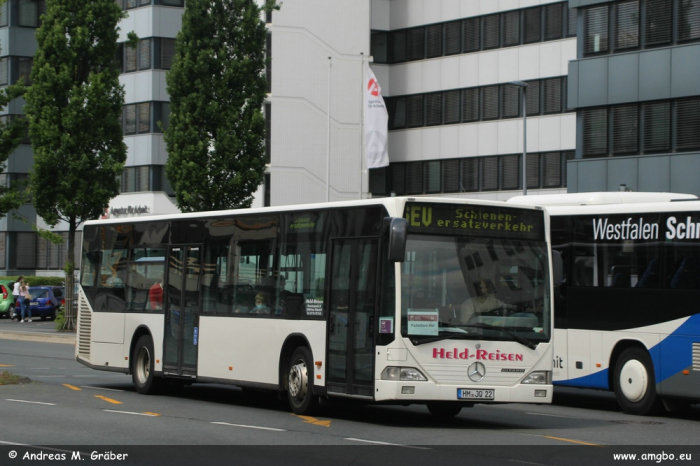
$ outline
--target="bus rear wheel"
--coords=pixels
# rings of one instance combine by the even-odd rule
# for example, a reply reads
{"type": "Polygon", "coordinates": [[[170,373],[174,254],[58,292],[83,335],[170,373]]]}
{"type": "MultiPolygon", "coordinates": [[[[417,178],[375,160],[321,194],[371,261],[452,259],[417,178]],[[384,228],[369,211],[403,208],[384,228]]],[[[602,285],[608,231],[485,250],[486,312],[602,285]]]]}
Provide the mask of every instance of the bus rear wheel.
{"type": "Polygon", "coordinates": [[[164,380],[155,377],[154,369],[155,363],[153,342],[151,337],[147,335],[142,335],[137,342],[132,357],[132,380],[138,393],[143,394],[156,394],[161,392],[164,380]]]}
{"type": "Polygon", "coordinates": [[[652,361],[647,351],[640,348],[628,348],[622,352],[615,366],[614,389],[617,400],[625,413],[635,415],[643,415],[652,414],[658,411],[662,403],[656,393],[654,369],[652,361]]]}
{"type": "Polygon", "coordinates": [[[290,361],[287,384],[289,405],[295,414],[304,415],[309,415],[315,413],[318,409],[319,403],[318,396],[313,394],[313,372],[311,352],[307,347],[299,347],[294,352],[290,361]]]}
{"type": "Polygon", "coordinates": [[[428,403],[427,406],[428,411],[434,416],[440,418],[451,418],[456,416],[462,411],[462,406],[458,404],[452,403],[428,403]]]}

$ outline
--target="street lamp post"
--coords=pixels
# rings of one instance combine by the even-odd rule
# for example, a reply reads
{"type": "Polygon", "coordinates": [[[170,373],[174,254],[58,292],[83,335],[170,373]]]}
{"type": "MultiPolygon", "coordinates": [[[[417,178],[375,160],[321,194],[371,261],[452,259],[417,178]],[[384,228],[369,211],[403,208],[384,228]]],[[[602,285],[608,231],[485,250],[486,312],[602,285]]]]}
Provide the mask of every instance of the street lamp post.
{"type": "Polygon", "coordinates": [[[527,195],[527,169],[526,160],[527,148],[527,144],[526,101],[526,91],[528,84],[523,81],[516,81],[508,83],[521,88],[522,88],[522,98],[523,120],[523,145],[522,168],[522,173],[523,195],[527,195]]]}

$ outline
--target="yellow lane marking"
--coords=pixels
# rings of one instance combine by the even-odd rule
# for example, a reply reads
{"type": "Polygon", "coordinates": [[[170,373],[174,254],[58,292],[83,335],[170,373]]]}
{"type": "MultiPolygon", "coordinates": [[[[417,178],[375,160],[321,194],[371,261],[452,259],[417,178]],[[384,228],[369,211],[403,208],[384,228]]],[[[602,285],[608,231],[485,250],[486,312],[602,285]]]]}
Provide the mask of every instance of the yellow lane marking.
{"type": "Polygon", "coordinates": [[[64,386],[73,390],[79,391],[83,390],[82,389],[72,385],[68,384],[63,384],[64,386]]]}
{"type": "Polygon", "coordinates": [[[95,395],[95,397],[103,400],[113,404],[123,404],[119,401],[115,400],[99,395],[95,395]]]}
{"type": "Polygon", "coordinates": [[[159,413],[147,412],[143,412],[142,414],[150,416],[160,416],[160,414],[159,413]]]}
{"type": "Polygon", "coordinates": [[[597,444],[580,441],[570,439],[554,437],[552,436],[543,436],[543,437],[551,439],[556,440],[567,442],[584,445],[591,446],[603,447],[603,445],[599,445],[597,444]]]}
{"type": "Polygon", "coordinates": [[[303,420],[304,420],[304,422],[312,424],[326,427],[330,427],[332,421],[328,420],[324,421],[309,416],[295,415],[303,420]]]}
{"type": "Polygon", "coordinates": [[[1,364],[0,363],[0,367],[14,367],[13,365],[1,364]]]}

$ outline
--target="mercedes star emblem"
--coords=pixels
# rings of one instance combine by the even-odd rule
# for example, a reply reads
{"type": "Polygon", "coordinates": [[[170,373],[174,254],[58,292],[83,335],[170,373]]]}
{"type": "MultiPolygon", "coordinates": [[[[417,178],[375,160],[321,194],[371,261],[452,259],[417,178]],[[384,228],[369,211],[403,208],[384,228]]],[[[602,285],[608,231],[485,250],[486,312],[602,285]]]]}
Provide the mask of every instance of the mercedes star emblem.
{"type": "Polygon", "coordinates": [[[479,382],[484,378],[486,371],[484,364],[480,362],[475,362],[469,366],[468,371],[468,376],[471,381],[475,382],[479,382]]]}

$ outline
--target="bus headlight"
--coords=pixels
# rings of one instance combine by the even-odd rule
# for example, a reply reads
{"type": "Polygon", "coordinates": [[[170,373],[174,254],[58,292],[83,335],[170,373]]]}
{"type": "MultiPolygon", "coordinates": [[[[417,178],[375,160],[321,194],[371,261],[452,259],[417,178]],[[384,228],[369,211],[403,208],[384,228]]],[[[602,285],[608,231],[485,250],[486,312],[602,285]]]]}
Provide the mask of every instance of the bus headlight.
{"type": "Polygon", "coordinates": [[[381,377],[382,380],[403,381],[427,381],[427,378],[418,370],[414,368],[410,367],[388,367],[383,370],[381,377]]]}
{"type": "Polygon", "coordinates": [[[536,371],[531,373],[524,378],[522,382],[524,384],[547,384],[549,379],[548,375],[548,371],[536,371]]]}

